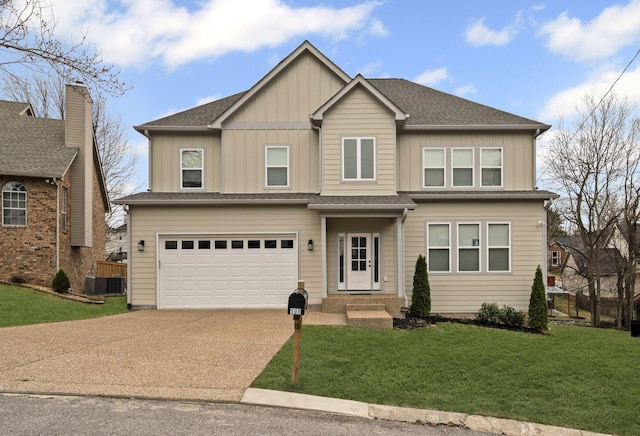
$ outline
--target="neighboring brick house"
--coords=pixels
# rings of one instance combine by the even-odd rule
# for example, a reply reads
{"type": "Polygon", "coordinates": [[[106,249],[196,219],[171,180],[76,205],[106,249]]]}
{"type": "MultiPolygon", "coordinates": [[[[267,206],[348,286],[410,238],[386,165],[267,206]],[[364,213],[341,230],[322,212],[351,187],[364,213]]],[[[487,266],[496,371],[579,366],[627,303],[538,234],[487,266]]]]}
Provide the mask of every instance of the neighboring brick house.
{"type": "Polygon", "coordinates": [[[104,260],[106,235],[105,214],[109,209],[106,187],[92,126],[92,101],[85,87],[67,85],[65,105],[66,120],[35,117],[29,103],[0,101],[0,186],[2,198],[2,219],[0,227],[0,280],[21,281],[49,287],[57,270],[63,269],[70,278],[72,289],[83,292],[85,276],[91,274],[97,260],[104,260]]]}

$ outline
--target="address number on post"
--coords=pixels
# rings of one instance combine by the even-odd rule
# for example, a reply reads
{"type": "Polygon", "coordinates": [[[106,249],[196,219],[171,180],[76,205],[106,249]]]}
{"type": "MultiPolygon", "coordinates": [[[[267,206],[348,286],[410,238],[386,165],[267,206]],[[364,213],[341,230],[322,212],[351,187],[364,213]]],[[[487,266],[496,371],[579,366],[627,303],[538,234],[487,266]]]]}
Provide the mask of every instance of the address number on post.
{"type": "Polygon", "coordinates": [[[289,315],[302,315],[302,309],[300,308],[289,308],[289,315]]]}

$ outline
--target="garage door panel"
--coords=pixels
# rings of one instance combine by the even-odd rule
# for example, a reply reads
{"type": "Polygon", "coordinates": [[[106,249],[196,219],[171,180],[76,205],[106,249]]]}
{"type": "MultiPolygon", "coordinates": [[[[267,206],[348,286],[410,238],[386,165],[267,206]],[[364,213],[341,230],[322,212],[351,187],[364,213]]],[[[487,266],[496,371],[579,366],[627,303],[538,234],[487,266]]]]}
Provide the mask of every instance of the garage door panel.
{"type": "Polygon", "coordinates": [[[160,245],[161,266],[159,292],[159,308],[236,308],[240,307],[257,308],[279,308],[286,307],[288,296],[297,285],[297,249],[296,238],[290,235],[221,237],[213,235],[206,237],[178,237],[162,238],[160,245]]]}

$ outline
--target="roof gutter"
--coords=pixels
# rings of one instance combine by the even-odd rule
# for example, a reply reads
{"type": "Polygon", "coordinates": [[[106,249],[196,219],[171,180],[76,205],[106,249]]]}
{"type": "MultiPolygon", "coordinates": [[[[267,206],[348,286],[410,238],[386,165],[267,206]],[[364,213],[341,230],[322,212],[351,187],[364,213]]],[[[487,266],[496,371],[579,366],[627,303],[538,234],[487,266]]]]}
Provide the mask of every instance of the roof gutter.
{"type": "Polygon", "coordinates": [[[310,199],[219,199],[163,199],[135,200],[119,199],[113,201],[114,204],[127,205],[142,205],[146,206],[163,205],[239,205],[276,204],[280,205],[285,204],[308,204],[310,199]]]}
{"type": "Polygon", "coordinates": [[[505,131],[516,130],[531,131],[535,131],[537,136],[551,128],[551,125],[541,124],[513,124],[511,125],[406,125],[403,130],[410,131],[416,130],[425,131],[469,131],[482,130],[505,131]]]}

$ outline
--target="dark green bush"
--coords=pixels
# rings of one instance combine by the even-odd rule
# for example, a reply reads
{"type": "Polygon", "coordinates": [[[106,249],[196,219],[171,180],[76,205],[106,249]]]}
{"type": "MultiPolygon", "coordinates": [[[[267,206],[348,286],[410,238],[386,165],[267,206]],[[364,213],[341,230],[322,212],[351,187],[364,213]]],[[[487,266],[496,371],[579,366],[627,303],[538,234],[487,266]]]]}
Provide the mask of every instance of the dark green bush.
{"type": "Polygon", "coordinates": [[[431,306],[430,287],[428,279],[428,271],[425,256],[419,255],[416,264],[413,279],[413,287],[410,310],[410,313],[416,316],[423,317],[428,317],[430,314],[431,306]]]}
{"type": "Polygon", "coordinates": [[[483,324],[498,324],[500,321],[500,309],[496,303],[483,303],[480,310],[476,316],[477,321],[483,324]]]}
{"type": "Polygon", "coordinates": [[[61,269],[60,269],[53,278],[51,287],[54,291],[58,293],[62,293],[68,291],[70,287],[70,281],[66,273],[61,269]]]}
{"type": "Polygon", "coordinates": [[[514,309],[514,307],[504,306],[501,310],[496,303],[483,303],[480,310],[475,317],[477,321],[483,324],[503,324],[510,327],[523,327],[525,320],[525,313],[514,309]]]}
{"type": "Polygon", "coordinates": [[[529,319],[529,327],[534,330],[540,332],[544,331],[548,329],[548,303],[547,303],[545,287],[543,281],[541,268],[538,265],[535,275],[533,284],[531,289],[531,293],[528,311],[529,319]]]}
{"type": "Polygon", "coordinates": [[[525,322],[525,313],[522,311],[518,311],[513,308],[505,305],[501,311],[501,321],[506,325],[512,327],[522,327],[525,322]]]}

